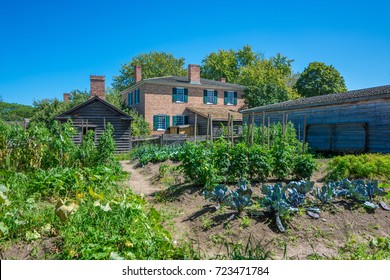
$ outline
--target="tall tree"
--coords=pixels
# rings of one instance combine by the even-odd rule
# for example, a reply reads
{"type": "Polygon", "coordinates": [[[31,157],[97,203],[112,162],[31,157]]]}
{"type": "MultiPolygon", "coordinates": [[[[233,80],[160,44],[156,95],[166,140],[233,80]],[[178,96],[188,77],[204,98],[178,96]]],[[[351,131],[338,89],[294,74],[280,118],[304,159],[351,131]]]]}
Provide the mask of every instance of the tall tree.
{"type": "Polygon", "coordinates": [[[297,75],[292,72],[291,64],[294,61],[279,53],[274,57],[267,59],[260,53],[254,52],[251,46],[247,45],[237,51],[231,50],[221,50],[212,53],[205,57],[202,62],[201,76],[210,79],[218,80],[222,77],[225,77],[229,83],[237,83],[246,86],[244,94],[245,107],[249,108],[287,100],[298,97],[292,86],[295,81],[294,77],[297,75]]]}
{"type": "Polygon", "coordinates": [[[22,121],[26,118],[31,118],[34,113],[34,109],[32,106],[19,104],[15,103],[10,103],[4,102],[0,100],[0,119],[2,119],[6,121],[22,121]]]}
{"type": "Polygon", "coordinates": [[[253,52],[251,46],[245,45],[243,48],[237,51],[231,49],[229,50],[218,50],[218,52],[213,52],[208,55],[202,60],[201,75],[202,77],[207,79],[218,80],[221,78],[226,78],[227,82],[232,83],[238,83],[240,80],[240,71],[242,67],[248,67],[254,64],[262,58],[261,54],[253,52]]]}
{"type": "Polygon", "coordinates": [[[306,67],[299,77],[294,87],[301,96],[306,97],[328,94],[333,93],[338,93],[347,91],[344,79],[336,69],[331,65],[329,66],[324,63],[320,62],[312,62],[306,67]]]}
{"type": "Polygon", "coordinates": [[[245,85],[244,96],[245,107],[250,108],[270,104],[288,100],[291,93],[292,89],[287,86],[285,80],[285,75],[280,73],[282,72],[273,65],[273,59],[265,60],[265,59],[255,63],[253,66],[243,67],[241,71],[240,84],[245,85]]]}
{"type": "Polygon", "coordinates": [[[152,52],[143,54],[142,53],[132,58],[130,62],[122,65],[120,71],[119,69],[120,74],[113,77],[112,87],[117,91],[121,91],[125,89],[134,84],[134,66],[138,65],[142,66],[142,79],[149,78],[167,76],[174,75],[179,76],[183,76],[187,75],[187,71],[184,66],[185,62],[185,58],[175,58],[172,54],[161,52],[154,51],[152,52]]]}

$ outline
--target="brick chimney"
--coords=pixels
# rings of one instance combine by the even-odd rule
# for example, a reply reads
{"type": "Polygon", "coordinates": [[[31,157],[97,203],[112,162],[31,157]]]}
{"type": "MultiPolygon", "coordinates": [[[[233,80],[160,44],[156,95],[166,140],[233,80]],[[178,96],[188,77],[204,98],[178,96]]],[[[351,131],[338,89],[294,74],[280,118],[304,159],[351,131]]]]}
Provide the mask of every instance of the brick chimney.
{"type": "Polygon", "coordinates": [[[138,65],[134,67],[134,82],[135,84],[141,81],[142,79],[142,67],[139,65],[138,65]]]}
{"type": "Polygon", "coordinates": [[[188,79],[189,83],[194,84],[200,84],[200,66],[198,65],[193,64],[189,64],[188,67],[188,79]]]}
{"type": "Polygon", "coordinates": [[[105,100],[105,76],[99,76],[91,75],[90,78],[90,97],[93,98],[91,97],[97,96],[102,99],[105,100]]]}
{"type": "Polygon", "coordinates": [[[65,102],[69,102],[70,100],[70,93],[63,93],[63,101],[65,102]]]}
{"type": "Polygon", "coordinates": [[[226,83],[226,78],[222,77],[221,76],[220,80],[222,83],[226,83]]]}

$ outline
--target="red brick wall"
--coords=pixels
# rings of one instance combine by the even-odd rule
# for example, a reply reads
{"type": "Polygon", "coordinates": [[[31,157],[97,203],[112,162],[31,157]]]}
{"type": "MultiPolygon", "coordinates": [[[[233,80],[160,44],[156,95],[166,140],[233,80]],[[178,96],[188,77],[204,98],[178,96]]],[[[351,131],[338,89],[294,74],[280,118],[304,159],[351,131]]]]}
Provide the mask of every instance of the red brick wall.
{"type": "MultiPolygon", "coordinates": [[[[153,116],[159,114],[165,114],[170,116],[171,124],[172,126],[172,116],[176,115],[180,115],[184,113],[186,107],[205,107],[209,108],[216,107],[225,107],[236,111],[241,108],[244,104],[242,97],[242,91],[237,91],[237,106],[229,105],[224,105],[224,91],[228,91],[232,89],[220,88],[210,88],[202,86],[196,87],[188,87],[188,103],[176,103],[172,102],[172,89],[174,86],[163,85],[143,84],[140,88],[140,104],[135,106],[139,112],[141,114],[145,116],[145,120],[149,123],[151,130],[153,130],[153,116]],[[218,90],[218,102],[216,105],[212,104],[203,104],[203,91],[206,89],[218,90]]],[[[156,131],[152,132],[156,134],[156,131]]]]}
{"type": "Polygon", "coordinates": [[[200,82],[200,66],[198,65],[193,64],[189,64],[188,67],[188,81],[191,83],[199,84],[200,82]]]}
{"type": "Polygon", "coordinates": [[[98,96],[102,99],[104,100],[105,98],[105,76],[99,76],[91,75],[90,78],[90,95],[91,97],[98,96]]]}

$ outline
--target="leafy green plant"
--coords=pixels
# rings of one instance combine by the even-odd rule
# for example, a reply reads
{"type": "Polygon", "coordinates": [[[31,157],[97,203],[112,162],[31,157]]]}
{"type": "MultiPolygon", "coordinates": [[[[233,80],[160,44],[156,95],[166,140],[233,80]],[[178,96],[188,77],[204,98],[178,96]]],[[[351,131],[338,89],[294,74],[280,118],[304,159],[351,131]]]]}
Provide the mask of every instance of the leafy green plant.
{"type": "Polygon", "coordinates": [[[338,182],[329,182],[335,186],[335,191],[336,196],[340,196],[349,197],[358,202],[358,203],[362,203],[365,207],[371,209],[375,209],[379,207],[373,201],[374,196],[378,195],[379,196],[384,196],[387,194],[385,190],[379,187],[379,183],[377,180],[373,181],[367,180],[368,181],[358,180],[353,180],[351,181],[347,179],[344,179],[338,182]]]}
{"type": "Polygon", "coordinates": [[[218,203],[219,206],[223,204],[224,203],[226,199],[228,199],[232,192],[226,185],[218,185],[211,191],[206,191],[208,190],[203,191],[203,194],[205,198],[210,200],[210,201],[218,203]]]}
{"type": "Polygon", "coordinates": [[[320,188],[316,188],[314,191],[315,197],[323,204],[327,204],[331,203],[335,195],[335,191],[336,185],[332,183],[327,183],[320,188]]]}
{"type": "Polygon", "coordinates": [[[363,154],[358,156],[350,155],[334,157],[329,163],[327,169],[328,173],[326,177],[326,181],[335,181],[340,180],[344,178],[359,179],[366,179],[375,180],[373,179],[388,181],[390,180],[390,155],[372,154],[363,154]]]}
{"type": "Polygon", "coordinates": [[[281,183],[278,183],[273,186],[271,185],[262,185],[261,190],[263,196],[259,202],[262,207],[265,207],[266,211],[271,213],[275,215],[276,224],[278,228],[281,232],[285,232],[285,229],[282,223],[282,219],[286,218],[290,212],[296,212],[299,210],[292,206],[287,200],[286,196],[287,186],[283,187],[281,183]]]}
{"type": "Polygon", "coordinates": [[[268,150],[264,149],[258,144],[253,144],[255,145],[250,146],[248,150],[248,176],[250,180],[265,181],[271,172],[271,159],[268,150]]]}
{"type": "Polygon", "coordinates": [[[234,192],[232,192],[230,196],[227,198],[226,203],[229,206],[233,209],[238,211],[239,214],[243,212],[245,208],[252,205],[252,200],[251,202],[252,194],[252,190],[248,184],[243,180],[239,180],[237,188],[234,192]]]}

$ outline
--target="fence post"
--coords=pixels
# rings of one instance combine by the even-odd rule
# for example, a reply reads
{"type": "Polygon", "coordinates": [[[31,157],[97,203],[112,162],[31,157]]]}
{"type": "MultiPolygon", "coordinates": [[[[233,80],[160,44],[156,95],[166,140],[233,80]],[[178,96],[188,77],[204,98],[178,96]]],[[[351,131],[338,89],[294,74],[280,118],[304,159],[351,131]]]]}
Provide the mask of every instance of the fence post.
{"type": "Polygon", "coordinates": [[[194,133],[194,142],[196,142],[197,130],[197,114],[195,114],[195,118],[194,133]]]}
{"type": "Polygon", "coordinates": [[[265,137],[264,133],[265,135],[264,129],[265,131],[265,113],[263,110],[262,117],[262,147],[264,150],[264,141],[265,143],[264,135],[265,137]]]}
{"type": "Polygon", "coordinates": [[[253,145],[254,141],[254,112],[252,112],[252,120],[251,135],[251,145],[253,145]]]}
{"type": "Polygon", "coordinates": [[[210,139],[212,143],[213,141],[213,122],[211,114],[210,116],[210,139]]]}
{"type": "Polygon", "coordinates": [[[305,114],[304,119],[303,134],[302,149],[302,154],[304,154],[305,144],[306,140],[307,126],[307,119],[305,114]]]}
{"type": "Polygon", "coordinates": [[[268,151],[270,148],[270,117],[268,117],[268,134],[267,132],[268,140],[268,151]]]}

